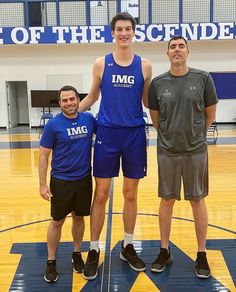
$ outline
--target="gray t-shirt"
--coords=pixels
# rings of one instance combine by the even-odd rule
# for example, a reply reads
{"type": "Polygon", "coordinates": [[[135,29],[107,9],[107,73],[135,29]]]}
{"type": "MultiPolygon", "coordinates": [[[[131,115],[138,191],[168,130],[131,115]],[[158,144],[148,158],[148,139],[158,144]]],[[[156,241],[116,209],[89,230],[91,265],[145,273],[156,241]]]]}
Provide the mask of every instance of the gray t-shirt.
{"type": "Polygon", "coordinates": [[[158,136],[157,141],[158,153],[162,153],[168,155],[185,155],[202,152],[206,149],[206,123],[205,108],[212,105],[216,104],[218,101],[214,84],[212,79],[209,73],[197,69],[189,68],[188,73],[182,76],[174,76],[167,72],[153,79],[149,89],[149,109],[158,111],[158,136]]]}

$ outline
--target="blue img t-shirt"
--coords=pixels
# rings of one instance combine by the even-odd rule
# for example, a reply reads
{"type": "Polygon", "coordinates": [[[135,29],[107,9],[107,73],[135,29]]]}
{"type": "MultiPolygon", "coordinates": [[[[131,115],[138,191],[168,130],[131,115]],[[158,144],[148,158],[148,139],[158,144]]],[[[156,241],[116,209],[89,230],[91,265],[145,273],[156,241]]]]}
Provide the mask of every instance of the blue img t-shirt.
{"type": "Polygon", "coordinates": [[[91,158],[92,138],[96,128],[96,119],[89,113],[78,113],[77,118],[70,119],[66,117],[61,113],[54,118],[48,121],[45,127],[40,143],[40,145],[46,148],[52,149],[51,175],[59,179],[68,180],[75,180],[80,179],[90,174],[91,170],[91,158]]]}

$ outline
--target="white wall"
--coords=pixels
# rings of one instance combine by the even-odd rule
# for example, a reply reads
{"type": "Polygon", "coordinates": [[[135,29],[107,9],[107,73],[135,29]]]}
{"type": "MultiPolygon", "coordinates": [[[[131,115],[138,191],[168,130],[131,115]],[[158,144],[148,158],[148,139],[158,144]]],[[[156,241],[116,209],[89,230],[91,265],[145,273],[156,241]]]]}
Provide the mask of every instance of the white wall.
{"type": "MultiPolygon", "coordinates": [[[[47,75],[52,74],[82,74],[82,91],[85,92],[89,91],[92,79],[92,65],[95,59],[113,50],[115,44],[88,44],[70,45],[4,45],[0,46],[0,62],[1,66],[0,75],[0,127],[7,127],[7,109],[5,81],[27,81],[28,96],[30,123],[31,126],[38,126],[41,113],[39,109],[31,108],[30,95],[30,90],[43,89],[47,89],[47,75]]],[[[189,66],[198,68],[209,71],[236,71],[236,57],[235,40],[222,41],[221,39],[216,41],[193,41],[189,42],[190,53],[189,62],[189,66]]],[[[167,42],[134,43],[134,51],[141,56],[150,60],[153,65],[153,76],[163,73],[169,69],[169,64],[166,55],[167,42]]],[[[236,99],[234,100],[220,100],[217,111],[217,122],[233,122],[236,115],[236,99]]],[[[92,111],[95,115],[98,110],[98,104],[92,107],[92,111]]]]}

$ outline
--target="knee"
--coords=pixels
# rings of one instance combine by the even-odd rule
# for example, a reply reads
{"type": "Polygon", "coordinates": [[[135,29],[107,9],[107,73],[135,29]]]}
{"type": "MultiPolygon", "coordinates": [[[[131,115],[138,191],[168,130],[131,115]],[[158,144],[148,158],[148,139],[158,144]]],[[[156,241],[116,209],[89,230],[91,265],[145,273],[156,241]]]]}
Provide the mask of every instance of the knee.
{"type": "Polygon", "coordinates": [[[56,221],[52,219],[51,218],[51,222],[50,222],[53,228],[60,229],[61,229],[64,223],[65,219],[59,220],[60,221],[56,221]]]}
{"type": "Polygon", "coordinates": [[[74,223],[75,223],[79,225],[84,224],[84,216],[80,216],[72,215],[74,223]]]}
{"type": "Polygon", "coordinates": [[[134,190],[130,188],[125,188],[123,189],[124,197],[125,201],[131,203],[132,203],[136,202],[137,198],[137,191],[134,190]]]}
{"type": "Polygon", "coordinates": [[[205,206],[205,202],[204,199],[200,199],[202,200],[196,200],[198,201],[191,200],[190,203],[192,207],[192,208],[197,209],[195,208],[200,208],[205,206]]]}
{"type": "Polygon", "coordinates": [[[165,200],[167,199],[162,199],[160,204],[160,208],[171,209],[173,208],[175,201],[175,199],[171,199],[165,200]]]}
{"type": "Polygon", "coordinates": [[[105,189],[102,189],[100,188],[95,190],[95,194],[93,204],[100,205],[105,205],[109,196],[109,190],[105,189]]]}

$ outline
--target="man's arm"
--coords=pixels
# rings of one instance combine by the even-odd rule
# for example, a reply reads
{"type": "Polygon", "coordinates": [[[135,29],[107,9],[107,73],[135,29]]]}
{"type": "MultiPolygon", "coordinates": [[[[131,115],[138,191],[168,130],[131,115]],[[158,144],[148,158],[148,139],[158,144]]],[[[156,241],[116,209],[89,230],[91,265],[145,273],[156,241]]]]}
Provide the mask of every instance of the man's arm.
{"type": "Polygon", "coordinates": [[[215,120],[216,108],[216,104],[209,106],[205,108],[206,124],[206,129],[208,129],[214,121],[215,120]]]}
{"type": "Polygon", "coordinates": [[[150,111],[150,115],[153,123],[154,128],[157,130],[158,126],[158,111],[154,110],[150,110],[152,109],[148,110],[150,111]]]}
{"type": "Polygon", "coordinates": [[[93,79],[91,88],[87,96],[80,102],[79,107],[79,111],[82,112],[86,111],[86,110],[98,100],[100,92],[100,86],[102,75],[103,74],[105,58],[103,57],[97,58],[93,66],[93,79]]]}
{"type": "Polygon", "coordinates": [[[40,146],[39,161],[38,167],[39,175],[39,191],[42,198],[49,201],[51,199],[52,195],[49,188],[47,184],[47,173],[49,156],[51,151],[51,149],[40,146]]]}
{"type": "Polygon", "coordinates": [[[143,59],[142,57],[142,70],[144,78],[144,85],[142,97],[143,103],[146,108],[148,108],[148,92],[152,76],[152,66],[150,62],[146,59],[143,59]]]}

